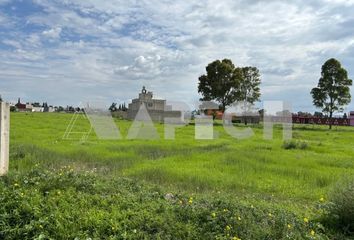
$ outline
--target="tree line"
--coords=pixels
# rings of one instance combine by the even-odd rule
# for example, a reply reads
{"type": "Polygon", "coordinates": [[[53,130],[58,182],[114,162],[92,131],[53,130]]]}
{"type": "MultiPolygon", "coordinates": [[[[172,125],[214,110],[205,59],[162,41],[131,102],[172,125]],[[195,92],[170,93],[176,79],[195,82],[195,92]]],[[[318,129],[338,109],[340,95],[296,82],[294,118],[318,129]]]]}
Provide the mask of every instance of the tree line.
{"type": "MultiPolygon", "coordinates": [[[[201,101],[213,101],[219,104],[219,110],[225,112],[227,107],[236,102],[244,102],[252,104],[260,100],[261,95],[260,90],[261,79],[259,70],[255,67],[250,66],[246,67],[236,67],[229,58],[221,60],[216,60],[210,63],[206,67],[206,74],[199,76],[198,89],[198,93],[202,95],[201,101]]],[[[345,106],[351,102],[350,86],[352,86],[352,80],[348,78],[348,74],[347,70],[343,68],[341,64],[338,60],[331,58],[324,63],[321,70],[321,76],[317,85],[310,92],[313,99],[313,105],[318,108],[323,112],[316,112],[317,117],[325,115],[329,118],[329,127],[331,130],[333,115],[336,112],[343,112],[345,106]]]]}
{"type": "Polygon", "coordinates": [[[126,111],[129,109],[127,108],[125,103],[121,104],[118,105],[118,107],[117,107],[117,103],[113,102],[109,108],[109,111],[113,112],[120,111],[126,111]]]}

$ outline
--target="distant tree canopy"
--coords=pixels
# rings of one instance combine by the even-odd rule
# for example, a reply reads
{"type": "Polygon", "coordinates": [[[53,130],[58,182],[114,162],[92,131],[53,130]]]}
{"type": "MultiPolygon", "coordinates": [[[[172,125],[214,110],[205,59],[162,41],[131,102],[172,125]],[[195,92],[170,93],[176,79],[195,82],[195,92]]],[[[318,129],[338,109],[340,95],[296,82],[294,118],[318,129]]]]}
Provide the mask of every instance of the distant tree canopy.
{"type": "Polygon", "coordinates": [[[0,102],[4,101],[3,100],[0,94],[0,102]]]}
{"type": "Polygon", "coordinates": [[[350,89],[349,87],[352,85],[352,80],[348,78],[348,74],[346,70],[342,67],[340,62],[333,58],[326,61],[322,67],[321,78],[320,78],[317,86],[311,90],[311,94],[313,98],[313,103],[316,107],[321,108],[323,113],[328,114],[330,119],[329,124],[330,130],[332,127],[332,118],[334,112],[342,112],[345,105],[349,104],[351,100],[350,89]]]}
{"type": "Polygon", "coordinates": [[[120,104],[118,110],[122,111],[126,111],[129,109],[127,108],[125,103],[122,104],[120,104]]]}
{"type": "Polygon", "coordinates": [[[109,108],[109,111],[114,112],[118,110],[116,106],[118,106],[116,105],[118,104],[113,102],[109,108]]]}
{"type": "Polygon", "coordinates": [[[117,107],[117,103],[115,103],[113,102],[109,108],[109,109],[111,112],[120,111],[126,111],[129,109],[127,108],[125,103],[121,104],[118,105],[118,107],[117,107]]]}
{"type": "Polygon", "coordinates": [[[254,67],[249,67],[239,68],[234,65],[230,59],[223,59],[222,61],[216,60],[206,66],[206,74],[199,77],[198,92],[203,96],[200,100],[207,101],[215,101],[220,104],[220,110],[225,111],[226,107],[237,101],[246,101],[253,104],[254,102],[259,100],[260,94],[260,75],[258,69],[254,67]]]}
{"type": "Polygon", "coordinates": [[[310,114],[312,113],[299,111],[298,113],[297,111],[297,116],[302,117],[311,117],[314,115],[310,114]]]}

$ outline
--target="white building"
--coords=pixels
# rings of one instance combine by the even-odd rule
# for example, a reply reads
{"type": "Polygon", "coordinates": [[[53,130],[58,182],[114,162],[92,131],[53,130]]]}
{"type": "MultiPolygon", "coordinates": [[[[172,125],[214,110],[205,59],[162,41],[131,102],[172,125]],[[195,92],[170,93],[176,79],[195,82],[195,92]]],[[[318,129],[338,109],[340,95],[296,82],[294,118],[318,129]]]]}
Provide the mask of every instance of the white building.
{"type": "Polygon", "coordinates": [[[32,107],[32,112],[44,112],[44,107],[32,107]]]}

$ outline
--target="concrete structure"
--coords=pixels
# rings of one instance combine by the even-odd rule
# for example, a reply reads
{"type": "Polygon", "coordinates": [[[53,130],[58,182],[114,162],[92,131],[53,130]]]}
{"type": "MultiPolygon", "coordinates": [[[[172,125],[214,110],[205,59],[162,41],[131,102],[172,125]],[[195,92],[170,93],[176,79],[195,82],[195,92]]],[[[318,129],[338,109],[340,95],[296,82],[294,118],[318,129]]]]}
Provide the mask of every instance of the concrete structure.
{"type": "Polygon", "coordinates": [[[26,103],[26,110],[30,112],[32,112],[33,106],[34,108],[33,104],[29,103],[26,103]]]}
{"type": "MultiPolygon", "coordinates": [[[[330,123],[330,119],[326,117],[303,117],[295,115],[293,115],[292,118],[292,123],[297,124],[308,124],[325,125],[329,125],[330,123]]],[[[333,117],[331,121],[333,126],[350,126],[350,124],[349,119],[344,118],[340,117],[333,117]]],[[[282,118],[283,117],[272,117],[273,121],[276,122],[279,120],[280,122],[282,118]]]]}
{"type": "Polygon", "coordinates": [[[44,112],[44,107],[38,107],[32,106],[31,111],[34,112],[44,112]]]}
{"type": "Polygon", "coordinates": [[[10,118],[10,106],[9,104],[4,102],[0,102],[0,176],[7,174],[9,165],[9,138],[10,118]]]}
{"type": "Polygon", "coordinates": [[[49,105],[48,110],[47,112],[51,113],[55,112],[55,107],[51,106],[50,106],[49,105]]]}
{"type": "Polygon", "coordinates": [[[153,122],[154,121],[163,122],[165,118],[177,118],[181,117],[181,112],[179,111],[172,111],[172,106],[166,105],[166,100],[158,99],[153,99],[153,93],[151,92],[147,92],[144,86],[138,98],[132,100],[132,101],[133,102],[128,105],[128,111],[127,118],[131,120],[134,120],[142,104],[144,104],[147,111],[148,111],[149,115],[153,122]]]}
{"type": "Polygon", "coordinates": [[[248,115],[246,116],[232,116],[232,121],[233,123],[254,124],[259,124],[261,120],[261,116],[260,115],[256,116],[258,115],[251,116],[253,115],[248,115]]]}
{"type": "Polygon", "coordinates": [[[350,126],[354,126],[354,111],[351,111],[349,115],[349,122],[350,120],[349,124],[350,126]]]}
{"type": "Polygon", "coordinates": [[[127,111],[117,110],[119,111],[115,111],[111,113],[113,117],[123,119],[127,119],[128,117],[128,113],[127,111]]]}

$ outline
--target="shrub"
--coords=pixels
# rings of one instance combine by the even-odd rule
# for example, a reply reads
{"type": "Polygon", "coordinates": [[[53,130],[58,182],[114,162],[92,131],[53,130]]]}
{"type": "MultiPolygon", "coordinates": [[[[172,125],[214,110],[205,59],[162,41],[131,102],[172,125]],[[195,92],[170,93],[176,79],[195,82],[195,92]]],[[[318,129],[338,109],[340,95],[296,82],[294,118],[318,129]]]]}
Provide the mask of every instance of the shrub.
{"type": "Polygon", "coordinates": [[[285,149],[296,149],[296,142],[293,140],[286,140],[288,141],[284,141],[282,147],[285,149]]]}
{"type": "Polygon", "coordinates": [[[303,150],[308,148],[308,143],[305,141],[286,140],[285,142],[284,140],[282,147],[285,149],[299,149],[303,150]]]}
{"type": "Polygon", "coordinates": [[[323,206],[324,210],[325,210],[323,220],[324,224],[336,229],[342,230],[345,234],[354,235],[354,177],[346,177],[341,180],[336,184],[332,190],[329,195],[329,202],[323,206]]]}
{"type": "Polygon", "coordinates": [[[299,141],[298,144],[298,148],[304,150],[302,149],[307,149],[308,147],[308,143],[305,141],[299,141]]]}

